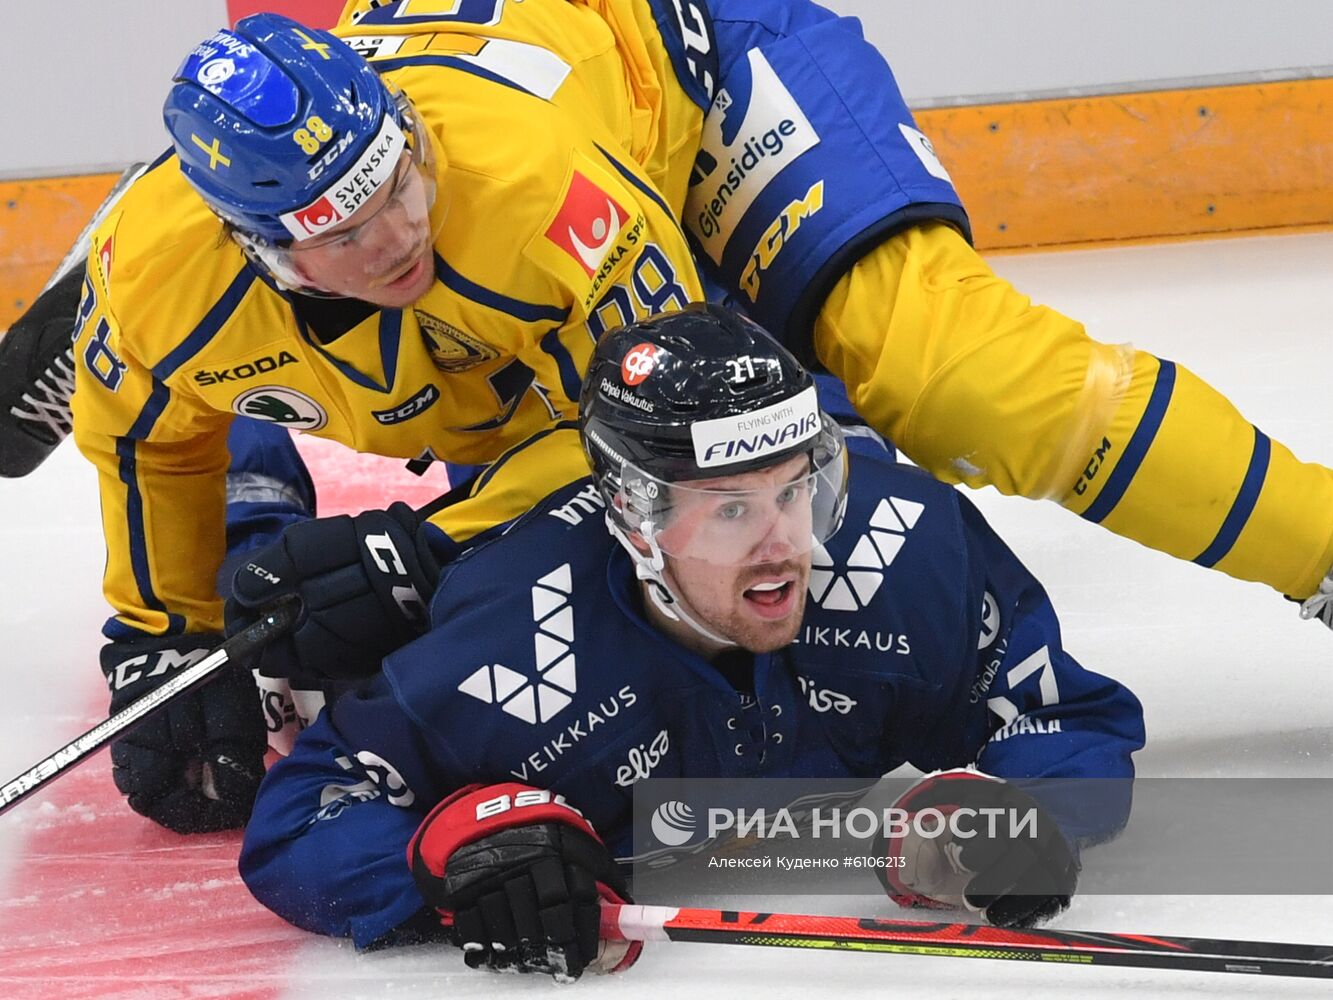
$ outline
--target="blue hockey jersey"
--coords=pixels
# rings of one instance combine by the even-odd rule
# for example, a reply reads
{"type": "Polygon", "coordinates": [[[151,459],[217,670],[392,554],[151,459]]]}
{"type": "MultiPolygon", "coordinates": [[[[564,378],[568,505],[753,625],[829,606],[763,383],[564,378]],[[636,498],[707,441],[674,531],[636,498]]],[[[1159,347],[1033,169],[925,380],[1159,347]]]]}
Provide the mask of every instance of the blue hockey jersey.
{"type": "MultiPolygon", "coordinates": [[[[663,636],[646,621],[631,562],[605,530],[601,498],[588,479],[562,488],[495,539],[447,566],[432,604],[432,631],[386,659],[382,675],[329,707],[266,778],[245,836],[240,872],[256,898],[299,927],[368,945],[420,913],[423,905],[404,858],[407,841],[433,804],[462,785],[516,780],[560,792],[585,815],[614,850],[628,846],[633,782],[643,776],[704,778],[783,777],[876,778],[907,762],[925,771],[971,764],[1004,778],[1129,778],[1144,737],[1141,706],[1123,685],[1082,668],[1062,647],[1057,619],[1041,587],[957,491],[869,449],[853,455],[847,516],[838,534],[815,552],[805,618],[796,644],[755,658],[752,691],[738,691],[714,665],[663,636]]],[[[1108,836],[1124,823],[1130,803],[1126,795],[1086,809],[1064,800],[1051,809],[1072,843],[1108,836]]]]}

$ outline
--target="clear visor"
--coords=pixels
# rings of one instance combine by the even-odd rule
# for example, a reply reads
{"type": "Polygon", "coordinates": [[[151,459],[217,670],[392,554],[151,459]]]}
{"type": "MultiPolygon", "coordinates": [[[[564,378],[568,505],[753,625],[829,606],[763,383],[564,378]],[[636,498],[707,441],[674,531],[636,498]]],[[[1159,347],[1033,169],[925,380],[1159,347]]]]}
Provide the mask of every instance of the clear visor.
{"type": "Polygon", "coordinates": [[[820,446],[765,469],[724,478],[667,483],[630,464],[624,466],[619,502],[629,526],[663,553],[676,558],[697,560],[720,566],[743,566],[777,562],[803,555],[832,536],[840,524],[846,496],[847,462],[841,437],[835,426],[820,434],[820,446]]]}
{"type": "Polygon", "coordinates": [[[432,223],[431,214],[437,195],[436,166],[432,142],[417,127],[415,115],[404,94],[395,98],[405,111],[403,118],[407,146],[391,179],[342,226],[311,238],[277,244],[240,233],[236,234],[243,247],[261,262],[278,281],[286,287],[307,293],[345,295],[348,288],[384,286],[401,277],[435,240],[444,216],[442,211],[432,223]]]}

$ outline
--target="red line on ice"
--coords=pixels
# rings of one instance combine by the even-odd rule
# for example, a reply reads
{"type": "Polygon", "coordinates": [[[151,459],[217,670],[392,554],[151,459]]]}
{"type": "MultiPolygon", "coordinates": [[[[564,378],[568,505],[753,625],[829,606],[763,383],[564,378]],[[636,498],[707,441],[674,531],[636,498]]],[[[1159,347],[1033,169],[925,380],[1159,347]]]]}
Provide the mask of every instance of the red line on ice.
{"type": "MultiPolygon", "coordinates": [[[[5,817],[24,838],[10,881],[9,899],[0,900],[0,992],[9,1000],[169,1000],[189,996],[224,996],[232,1000],[277,1000],[283,991],[297,951],[308,936],[271,914],[251,897],[235,871],[241,833],[183,837],[171,833],[132,812],[111,783],[109,754],[101,753],[5,817]]],[[[335,444],[297,438],[320,491],[320,513],[326,515],[384,506],[398,498],[419,507],[445,489],[442,466],[419,480],[405,471],[400,461],[359,456],[335,444]]],[[[67,732],[51,726],[51,751],[105,717],[106,693],[89,663],[87,715],[67,732]]]]}

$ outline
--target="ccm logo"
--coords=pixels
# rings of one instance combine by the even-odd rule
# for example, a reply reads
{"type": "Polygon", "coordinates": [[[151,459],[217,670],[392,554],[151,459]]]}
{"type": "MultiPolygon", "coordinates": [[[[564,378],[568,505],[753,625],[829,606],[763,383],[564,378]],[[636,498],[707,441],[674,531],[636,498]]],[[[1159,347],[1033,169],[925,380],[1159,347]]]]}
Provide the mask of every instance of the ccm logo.
{"type": "Polygon", "coordinates": [[[247,563],[244,570],[258,577],[268,583],[274,585],[281,583],[281,578],[265,568],[253,563],[247,563]]]}
{"type": "Polygon", "coordinates": [[[700,5],[692,0],[673,0],[680,36],[685,48],[687,65],[690,73],[698,83],[711,104],[716,94],[716,80],[714,74],[717,61],[710,20],[700,5]]]}
{"type": "MultiPolygon", "coordinates": [[[[384,575],[408,578],[407,569],[401,556],[388,533],[365,535],[364,544],[377,569],[384,575]]],[[[407,620],[416,622],[425,621],[427,617],[425,602],[411,581],[406,584],[395,584],[391,586],[390,593],[400,611],[407,620]]]]}
{"type": "Polygon", "coordinates": [[[156,655],[156,662],[150,664],[151,654],[145,654],[128,659],[115,666],[107,675],[108,684],[112,690],[119,691],[143,678],[160,676],[172,671],[190,667],[204,659],[212,650],[207,647],[185,651],[169,649],[161,650],[156,655]]]}

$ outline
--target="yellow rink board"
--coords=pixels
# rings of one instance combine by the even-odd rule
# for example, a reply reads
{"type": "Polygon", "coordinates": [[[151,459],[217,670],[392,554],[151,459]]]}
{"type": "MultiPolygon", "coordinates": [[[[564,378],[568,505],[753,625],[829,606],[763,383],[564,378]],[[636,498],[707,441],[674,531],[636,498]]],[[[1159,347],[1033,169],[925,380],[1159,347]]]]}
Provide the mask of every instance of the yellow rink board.
{"type": "Polygon", "coordinates": [[[1333,79],[1318,79],[966,107],[921,112],[920,123],[949,169],[972,219],[976,245],[984,250],[1203,235],[1284,228],[1333,225],[1333,79]]]}
{"type": "MultiPolygon", "coordinates": [[[[1333,80],[1327,78],[924,110],[916,117],[950,172],[972,218],[976,245],[984,251],[1115,241],[1146,240],[1333,225],[1333,80]]],[[[111,173],[0,182],[0,330],[9,324],[32,300],[116,178],[111,173]]]]}

